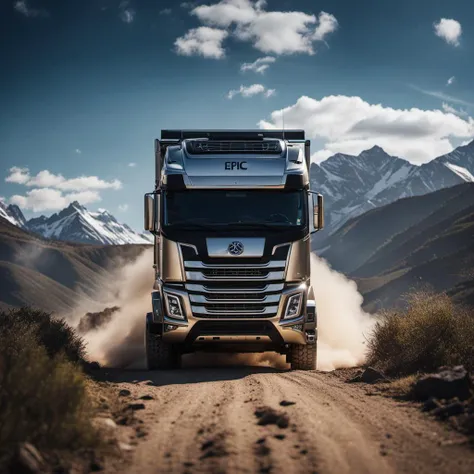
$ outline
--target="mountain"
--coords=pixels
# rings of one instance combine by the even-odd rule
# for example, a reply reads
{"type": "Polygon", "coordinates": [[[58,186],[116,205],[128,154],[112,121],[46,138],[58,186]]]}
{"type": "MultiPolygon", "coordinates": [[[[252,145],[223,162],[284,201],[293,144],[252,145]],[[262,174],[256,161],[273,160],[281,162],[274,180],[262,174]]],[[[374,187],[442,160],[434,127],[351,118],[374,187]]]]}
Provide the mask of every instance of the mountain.
{"type": "Polygon", "coordinates": [[[2,217],[8,221],[12,224],[22,228],[26,227],[26,220],[23,214],[18,206],[14,205],[10,205],[6,206],[1,200],[0,202],[0,217],[2,217]]]}
{"type": "Polygon", "coordinates": [[[388,205],[377,208],[351,219],[326,240],[327,246],[321,254],[336,270],[344,272],[356,280],[368,306],[373,309],[400,303],[403,295],[412,289],[428,286],[438,291],[448,291],[458,299],[474,305],[474,208],[474,183],[466,183],[424,195],[401,199],[388,205]]]}
{"type": "MultiPolygon", "coordinates": [[[[117,261],[121,266],[125,262],[133,260],[149,247],[144,245],[88,245],[57,241],[49,241],[36,234],[20,228],[6,220],[0,218],[0,307],[4,308],[31,305],[47,311],[54,311],[63,314],[71,312],[79,302],[88,302],[93,306],[98,289],[114,289],[114,276],[112,270],[117,261]]],[[[150,261],[150,278],[152,279],[152,261],[150,261]]]]}
{"type": "Polygon", "coordinates": [[[150,237],[145,234],[139,234],[125,224],[121,224],[111,214],[106,211],[98,212],[91,212],[77,202],[74,202],[60,212],[48,217],[43,216],[36,218],[30,219],[26,224],[27,229],[41,235],[46,238],[82,243],[123,245],[124,244],[147,244],[151,243],[150,237]]]}
{"type": "Polygon", "coordinates": [[[474,141],[467,145],[459,147],[450,153],[439,157],[421,166],[416,166],[401,158],[390,156],[381,148],[376,146],[356,156],[341,154],[336,154],[320,164],[312,164],[310,172],[312,188],[325,195],[327,221],[325,230],[315,235],[313,248],[323,248],[327,245],[325,239],[348,220],[369,210],[395,201],[402,198],[421,195],[465,182],[474,182],[474,141]]]}

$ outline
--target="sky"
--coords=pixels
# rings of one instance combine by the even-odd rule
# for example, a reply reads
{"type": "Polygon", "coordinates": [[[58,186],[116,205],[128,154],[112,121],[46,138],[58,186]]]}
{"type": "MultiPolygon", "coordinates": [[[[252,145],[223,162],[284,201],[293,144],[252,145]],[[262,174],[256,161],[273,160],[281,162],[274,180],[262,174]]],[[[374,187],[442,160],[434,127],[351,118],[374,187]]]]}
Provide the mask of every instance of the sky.
{"type": "Polygon", "coordinates": [[[154,188],[153,142],[164,128],[282,128],[304,128],[312,143],[312,160],[319,162],[338,152],[355,155],[377,144],[391,154],[421,165],[474,138],[474,2],[465,0],[267,0],[215,0],[188,2],[165,0],[0,0],[0,197],[7,203],[18,204],[28,217],[57,212],[76,199],[90,210],[105,209],[136,229],[142,228],[143,194],[154,188]]]}

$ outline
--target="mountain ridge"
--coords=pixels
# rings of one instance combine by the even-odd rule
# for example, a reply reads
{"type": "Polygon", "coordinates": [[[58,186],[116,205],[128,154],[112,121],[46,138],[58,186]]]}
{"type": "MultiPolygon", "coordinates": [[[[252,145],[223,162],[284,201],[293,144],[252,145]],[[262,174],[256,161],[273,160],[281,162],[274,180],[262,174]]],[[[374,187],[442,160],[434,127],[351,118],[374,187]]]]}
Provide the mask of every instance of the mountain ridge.
{"type": "Polygon", "coordinates": [[[311,188],[325,195],[327,217],[326,229],[315,236],[313,248],[323,248],[327,245],[324,240],[351,218],[373,209],[390,203],[402,198],[421,195],[466,182],[474,182],[474,141],[466,145],[462,146],[423,165],[415,165],[402,158],[391,156],[380,147],[376,146],[357,155],[336,154],[319,164],[312,163],[310,171],[311,188]]]}
{"type": "Polygon", "coordinates": [[[43,215],[27,220],[25,218],[19,207],[15,205],[6,206],[4,203],[0,203],[0,217],[19,227],[36,233],[46,238],[82,243],[112,245],[137,244],[151,244],[151,237],[144,233],[140,234],[132,229],[126,224],[119,223],[115,217],[106,210],[95,212],[89,211],[78,202],[74,201],[67,207],[58,212],[53,214],[48,217],[43,215]]]}

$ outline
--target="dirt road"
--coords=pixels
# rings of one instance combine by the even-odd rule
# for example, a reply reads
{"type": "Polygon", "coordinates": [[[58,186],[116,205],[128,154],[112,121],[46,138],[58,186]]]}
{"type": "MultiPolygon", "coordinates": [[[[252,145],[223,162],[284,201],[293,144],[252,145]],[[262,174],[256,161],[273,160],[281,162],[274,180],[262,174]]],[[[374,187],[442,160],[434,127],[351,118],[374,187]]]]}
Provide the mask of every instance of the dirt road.
{"type": "Polygon", "coordinates": [[[378,395],[368,396],[366,386],[350,384],[331,373],[287,371],[258,367],[218,367],[187,369],[169,372],[110,371],[106,378],[121,389],[129,389],[129,403],[143,403],[145,408],[134,413],[144,422],[139,425],[139,437],[131,438],[132,450],[125,454],[123,464],[113,466],[113,472],[134,473],[248,473],[261,472],[284,473],[338,473],[474,473],[474,452],[460,443],[461,437],[447,430],[443,425],[430,420],[413,406],[378,395]],[[258,425],[259,421],[272,421],[272,414],[267,412],[257,418],[255,411],[262,407],[270,407],[287,415],[273,420],[280,424],[258,425]],[[294,402],[287,406],[280,406],[281,401],[294,402]]]}

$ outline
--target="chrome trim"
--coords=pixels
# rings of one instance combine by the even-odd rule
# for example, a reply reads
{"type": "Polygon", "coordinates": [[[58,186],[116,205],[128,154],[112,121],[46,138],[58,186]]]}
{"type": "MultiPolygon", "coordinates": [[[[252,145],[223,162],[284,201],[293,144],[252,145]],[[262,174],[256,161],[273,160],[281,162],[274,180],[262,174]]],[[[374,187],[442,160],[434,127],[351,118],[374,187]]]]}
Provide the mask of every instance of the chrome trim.
{"type": "Polygon", "coordinates": [[[263,264],[235,264],[231,263],[227,264],[206,264],[199,261],[185,261],[184,266],[188,269],[194,269],[198,268],[209,269],[219,269],[224,268],[237,269],[254,268],[258,269],[273,268],[283,268],[287,265],[285,260],[280,261],[271,261],[267,263],[263,264]]]}
{"type": "Polygon", "coordinates": [[[181,246],[192,248],[195,252],[196,255],[198,255],[198,251],[196,246],[192,244],[184,243],[179,242],[178,245],[181,246]]]}
{"type": "Polygon", "coordinates": [[[235,314],[256,315],[260,316],[267,314],[276,314],[278,310],[278,306],[268,306],[259,311],[249,310],[239,310],[241,309],[233,310],[217,310],[215,311],[206,309],[205,307],[191,305],[191,309],[194,314],[205,314],[209,315],[222,314],[235,314]]]}
{"type": "MultiPolygon", "coordinates": [[[[199,295],[191,294],[189,295],[191,303],[200,303],[225,304],[234,303],[238,304],[247,303],[278,303],[280,299],[281,294],[270,295],[266,295],[262,294],[261,298],[255,299],[250,298],[240,299],[213,299],[204,295],[199,295]]],[[[230,294],[232,292],[226,292],[230,294]]]]}
{"type": "Polygon", "coordinates": [[[279,244],[274,246],[272,250],[272,255],[274,255],[277,249],[283,247],[287,246],[291,246],[292,242],[287,242],[285,243],[279,244]]]}
{"type": "Polygon", "coordinates": [[[280,280],[284,280],[285,276],[285,271],[278,271],[274,272],[270,272],[265,276],[249,277],[251,276],[231,277],[207,277],[200,272],[186,272],[186,280],[201,281],[239,281],[246,280],[257,281],[280,280]]]}
{"type": "Polygon", "coordinates": [[[206,244],[209,257],[245,258],[248,257],[262,257],[264,253],[265,242],[265,238],[247,237],[240,238],[235,236],[233,237],[226,237],[206,238],[206,244]],[[235,241],[241,242],[243,244],[244,248],[243,252],[239,255],[231,255],[228,251],[229,245],[235,241]]]}
{"type": "Polygon", "coordinates": [[[186,284],[185,287],[189,292],[212,293],[230,293],[234,294],[249,293],[264,293],[282,291],[284,287],[284,283],[267,284],[263,289],[257,289],[249,287],[247,288],[234,288],[230,289],[222,288],[210,289],[206,285],[194,284],[186,284]]]}

